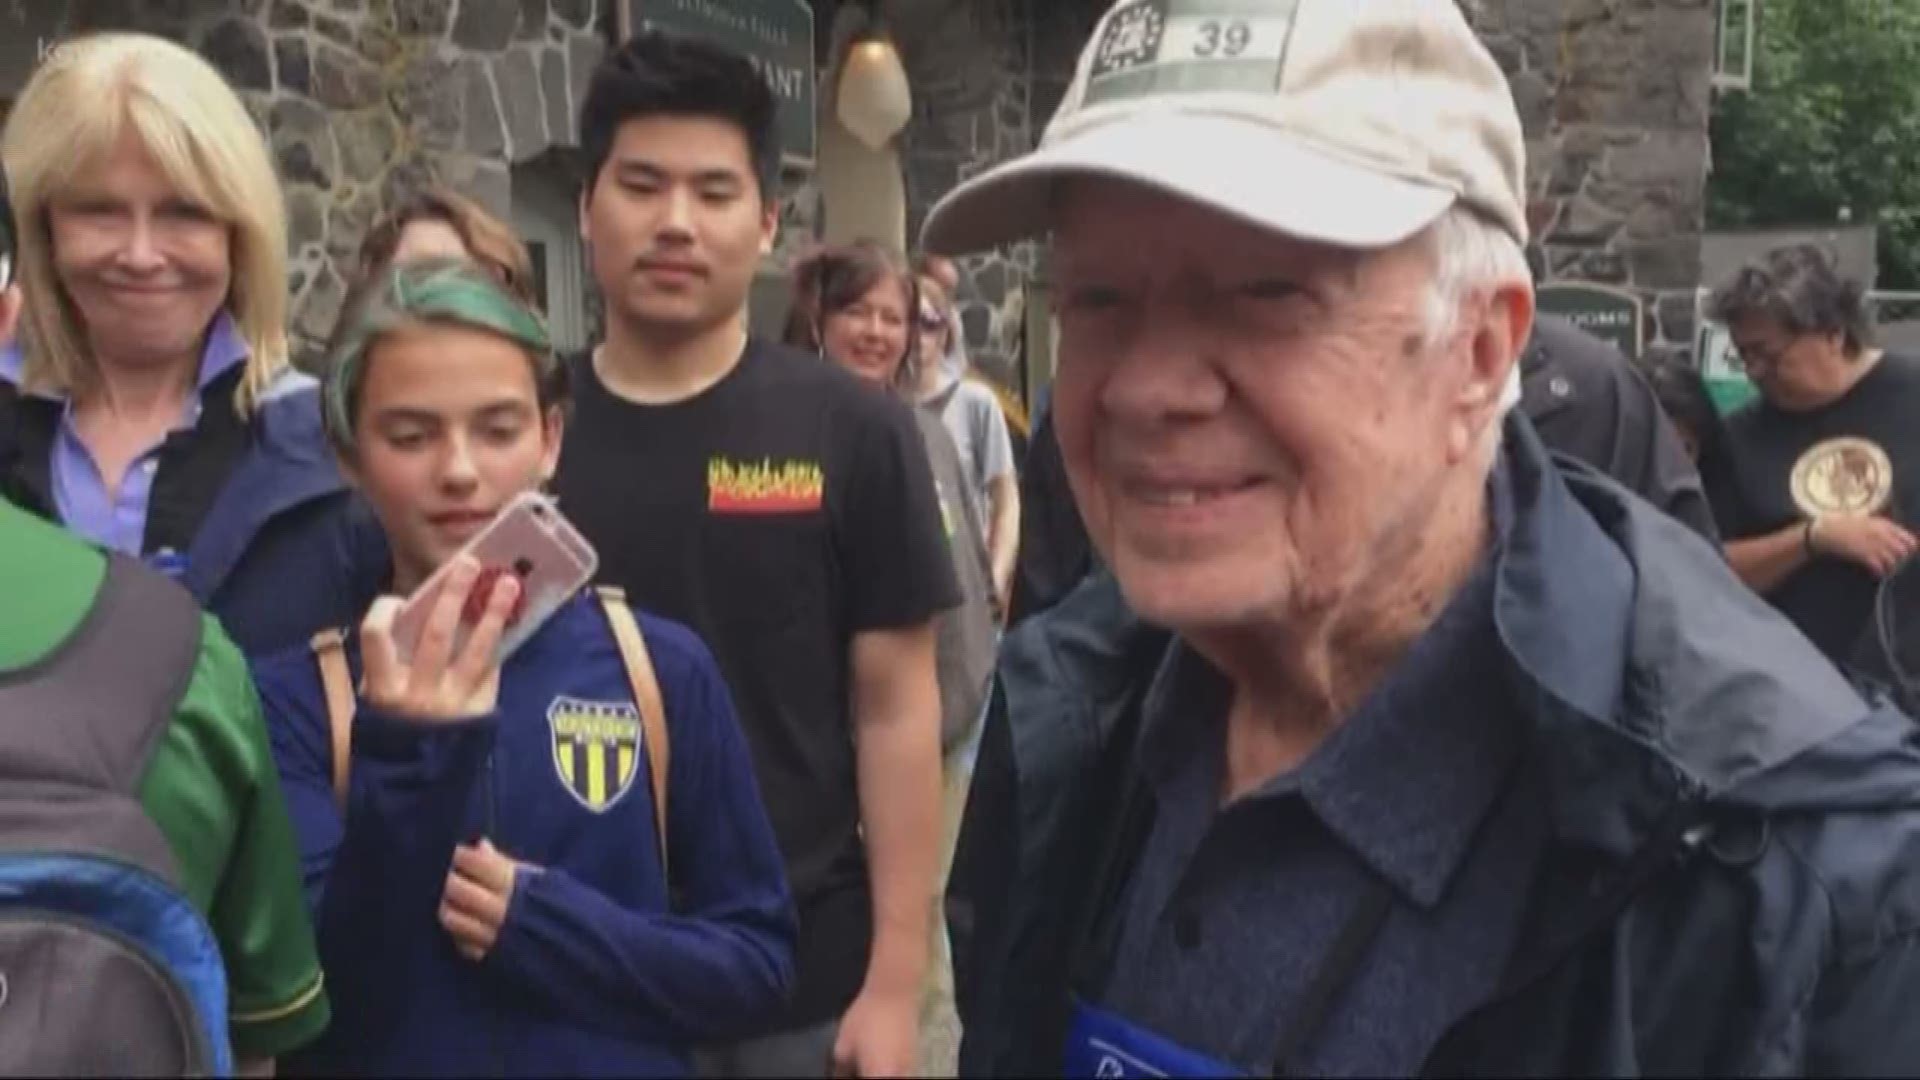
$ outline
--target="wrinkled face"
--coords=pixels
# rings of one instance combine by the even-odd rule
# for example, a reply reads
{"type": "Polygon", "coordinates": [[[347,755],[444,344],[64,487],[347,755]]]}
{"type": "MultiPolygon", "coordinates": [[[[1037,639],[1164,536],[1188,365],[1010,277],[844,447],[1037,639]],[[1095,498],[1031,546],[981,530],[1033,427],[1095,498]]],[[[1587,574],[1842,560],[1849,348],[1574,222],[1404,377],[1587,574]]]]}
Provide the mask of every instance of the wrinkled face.
{"type": "Polygon", "coordinates": [[[1771,403],[1784,408],[1804,408],[1822,404],[1836,372],[1847,363],[1841,334],[1795,333],[1770,316],[1758,314],[1734,319],[1729,332],[1742,368],[1771,403]]]}
{"type": "Polygon", "coordinates": [[[1475,327],[1491,307],[1491,297],[1462,301],[1461,329],[1431,347],[1425,315],[1435,263],[1423,240],[1378,253],[1358,254],[1290,240],[1172,197],[1116,181],[1076,181],[1062,200],[1054,234],[1060,338],[1055,399],[1057,432],[1074,493],[1092,538],[1139,613],[1185,632],[1266,626],[1331,612],[1414,550],[1461,463],[1480,459],[1518,341],[1499,359],[1475,345],[1475,327]]]}
{"type": "Polygon", "coordinates": [[[827,357],[862,378],[883,387],[891,386],[904,359],[910,330],[909,297],[905,284],[898,279],[888,278],[877,283],[863,296],[852,304],[827,315],[821,328],[822,348],[827,357]]]}
{"type": "Polygon", "coordinates": [[[431,218],[422,218],[410,222],[401,232],[392,260],[396,266],[438,259],[472,260],[472,255],[458,231],[445,221],[431,218]]]}
{"type": "Polygon", "coordinates": [[[608,159],[582,200],[582,235],[590,245],[596,278],[613,314],[634,326],[670,334],[695,334],[724,325],[742,315],[760,258],[770,250],[777,225],[776,207],[759,193],[747,139],[737,126],[711,119],[658,117],[626,121],[618,130],[608,159]]]}
{"type": "Polygon", "coordinates": [[[55,275],[83,321],[86,341],[97,363],[138,365],[170,363],[198,352],[209,325],[227,298],[231,277],[231,228],[211,208],[197,203],[174,187],[129,129],[110,152],[85,167],[50,201],[48,213],[55,275]]]}
{"type": "Polygon", "coordinates": [[[408,592],[454,553],[516,495],[537,488],[554,472],[563,423],[558,408],[541,414],[530,358],[516,344],[492,334],[454,326],[408,329],[378,339],[362,363],[367,365],[360,389],[353,453],[344,464],[381,519],[393,548],[396,590],[408,592]]]}

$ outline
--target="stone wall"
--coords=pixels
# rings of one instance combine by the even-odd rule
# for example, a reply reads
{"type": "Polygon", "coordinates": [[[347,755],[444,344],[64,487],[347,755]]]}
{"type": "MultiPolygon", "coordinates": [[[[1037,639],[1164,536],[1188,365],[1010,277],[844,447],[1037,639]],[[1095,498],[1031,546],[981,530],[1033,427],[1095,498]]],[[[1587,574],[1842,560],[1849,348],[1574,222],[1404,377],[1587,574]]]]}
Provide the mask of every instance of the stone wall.
{"type": "MultiPolygon", "coordinates": [[[[1075,0],[896,0],[890,6],[895,34],[914,91],[914,116],[903,138],[909,237],[916,236],[932,204],[959,183],[1029,149],[1037,137],[1032,101],[1034,11],[1075,0]]],[[[971,257],[961,261],[962,283],[959,307],[972,357],[986,374],[1014,384],[1024,339],[1026,284],[1034,273],[1036,253],[1031,244],[971,257]]]]}
{"type": "Polygon", "coordinates": [[[1538,258],[1547,279],[1578,279],[1631,287],[1647,302],[1647,356],[1691,348],[1709,155],[1708,125],[1714,21],[1714,0],[1460,0],[1469,18],[1509,75],[1528,138],[1530,216],[1538,258]]]}
{"type": "Polygon", "coordinates": [[[605,49],[609,0],[82,0],[68,5],[36,4],[56,16],[44,30],[52,38],[94,29],[140,29],[181,41],[205,55],[235,87],[269,140],[286,189],[293,303],[290,329],[296,356],[309,361],[337,315],[358,246],[369,226],[400,192],[433,179],[466,191],[505,217],[511,209],[510,166],[577,143],[576,107],[586,79],[605,49]]]}
{"type": "Polygon", "coordinates": [[[504,218],[511,214],[510,166],[577,144],[577,105],[589,74],[605,50],[600,0],[239,0],[241,10],[220,23],[206,43],[207,54],[228,73],[257,70],[262,49],[270,41],[272,82],[249,87],[249,103],[266,121],[288,193],[293,262],[295,343],[311,347],[336,317],[354,255],[368,227],[399,193],[436,179],[468,192],[504,218]]]}

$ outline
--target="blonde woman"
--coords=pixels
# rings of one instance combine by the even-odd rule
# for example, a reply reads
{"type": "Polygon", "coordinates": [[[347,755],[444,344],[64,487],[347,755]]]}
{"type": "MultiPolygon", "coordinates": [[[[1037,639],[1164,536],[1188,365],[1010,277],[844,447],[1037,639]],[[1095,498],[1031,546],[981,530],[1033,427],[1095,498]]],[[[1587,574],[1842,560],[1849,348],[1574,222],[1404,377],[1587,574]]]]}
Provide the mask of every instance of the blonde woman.
{"type": "Polygon", "coordinates": [[[287,291],[283,201],[267,150],[244,107],[213,68],[180,46],[141,34],[104,34],[75,40],[54,51],[19,97],[0,142],[21,226],[19,271],[26,307],[22,339],[0,355],[0,468],[0,492],[106,548],[138,556],[183,581],[245,650],[255,654],[303,641],[319,628],[350,623],[379,585],[354,570],[385,564],[377,527],[354,501],[324,445],[315,382],[289,369],[284,325],[287,291]]]}

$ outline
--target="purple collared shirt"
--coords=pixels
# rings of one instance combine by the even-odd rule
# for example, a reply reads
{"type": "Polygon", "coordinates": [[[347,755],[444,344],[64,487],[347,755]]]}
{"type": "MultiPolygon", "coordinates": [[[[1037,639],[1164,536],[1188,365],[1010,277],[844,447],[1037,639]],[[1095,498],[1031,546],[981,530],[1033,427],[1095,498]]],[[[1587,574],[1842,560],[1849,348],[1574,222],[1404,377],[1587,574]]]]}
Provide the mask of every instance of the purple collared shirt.
{"type": "MultiPolygon", "coordinates": [[[[108,489],[91,452],[79,437],[74,422],[72,402],[61,393],[41,395],[64,404],[61,419],[55,438],[50,465],[52,493],[57,514],[66,528],[104,547],[140,557],[155,475],[162,445],[158,442],[133,459],[116,492],[108,489]]],[[[202,394],[214,380],[248,359],[248,348],[228,314],[222,311],[214,320],[202,353],[195,392],[174,431],[190,430],[197,424],[203,408],[202,394]]],[[[17,386],[23,378],[24,358],[17,343],[0,350],[0,378],[17,386]]],[[[169,559],[180,560],[180,553],[165,553],[169,559]]]]}

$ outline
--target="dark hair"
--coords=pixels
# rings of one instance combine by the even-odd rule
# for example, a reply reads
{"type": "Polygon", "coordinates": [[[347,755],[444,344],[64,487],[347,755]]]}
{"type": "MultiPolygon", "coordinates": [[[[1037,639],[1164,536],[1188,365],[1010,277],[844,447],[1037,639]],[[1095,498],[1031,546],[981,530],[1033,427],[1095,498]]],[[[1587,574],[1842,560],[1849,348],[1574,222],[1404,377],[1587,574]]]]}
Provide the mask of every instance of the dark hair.
{"type": "Polygon", "coordinates": [[[1730,325],[1743,317],[1758,316],[1770,317],[1795,336],[1816,333],[1842,333],[1848,356],[1857,356],[1873,344],[1873,325],[1862,285],[1840,276],[1826,252],[1814,244],[1800,244],[1775,249],[1756,262],[1742,268],[1713,292],[1707,310],[1712,319],[1730,325]]]}
{"type": "Polygon", "coordinates": [[[659,31],[637,34],[605,57],[593,72],[580,112],[580,136],[587,169],[584,186],[590,193],[610,155],[619,128],[629,120],[663,117],[709,118],[734,124],[745,137],[763,201],[771,201],[777,190],[780,153],[777,101],[769,83],[743,55],[710,41],[659,31]]]}
{"type": "Polygon", "coordinates": [[[1647,365],[1645,372],[1660,406],[1665,413],[1694,436],[1701,463],[1720,457],[1725,441],[1724,422],[1699,371],[1690,363],[1676,358],[1664,358],[1647,365]]]}
{"type": "Polygon", "coordinates": [[[792,269],[793,299],[782,338],[787,345],[823,353],[822,329],[828,317],[856,304],[881,282],[891,279],[900,283],[906,293],[908,326],[904,358],[896,376],[896,385],[911,386],[918,372],[917,337],[910,325],[917,319],[920,295],[918,280],[901,256],[876,241],[863,240],[822,248],[798,260],[792,269]]]}
{"type": "Polygon", "coordinates": [[[532,264],[528,250],[515,231],[476,202],[446,188],[435,186],[408,195],[371,227],[360,247],[358,273],[361,281],[377,278],[388,269],[407,227],[421,221],[439,221],[453,230],[476,262],[499,279],[517,299],[537,308],[542,305],[535,294],[532,264]]]}

